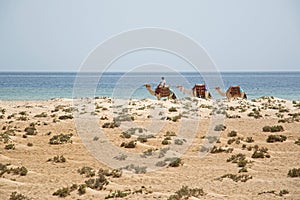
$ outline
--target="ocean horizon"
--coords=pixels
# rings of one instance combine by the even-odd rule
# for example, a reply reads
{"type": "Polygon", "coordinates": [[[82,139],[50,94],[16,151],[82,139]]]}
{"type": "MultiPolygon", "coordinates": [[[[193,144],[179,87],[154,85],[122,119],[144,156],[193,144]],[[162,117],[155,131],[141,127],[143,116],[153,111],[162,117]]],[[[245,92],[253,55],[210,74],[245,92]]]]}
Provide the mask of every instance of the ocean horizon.
{"type": "MultiPolygon", "coordinates": [[[[76,72],[0,72],[0,100],[47,100],[55,98],[75,98],[73,91],[77,78],[83,75],[90,81],[97,81],[97,88],[91,88],[95,93],[80,97],[109,97],[143,99],[146,98],[155,99],[155,97],[151,96],[144,86],[145,82],[151,84],[153,89],[159,82],[162,75],[166,78],[167,83],[176,94],[178,98],[186,97],[175,86],[182,85],[188,89],[192,88],[194,84],[201,84],[205,82],[205,77],[210,78],[216,74],[205,72],[200,74],[195,72],[181,72],[177,73],[165,72],[136,72],[132,73],[118,72],[107,72],[100,74],[96,74],[91,72],[80,74],[76,72]]],[[[258,98],[262,96],[273,96],[279,98],[290,100],[300,100],[300,71],[288,71],[286,72],[220,72],[220,77],[216,77],[223,81],[225,91],[230,85],[240,85],[246,93],[249,99],[258,98]]],[[[212,93],[213,98],[218,96],[217,92],[212,88],[219,85],[211,83],[208,89],[212,93]]],[[[89,88],[89,84],[87,81],[85,87],[89,88]]]]}

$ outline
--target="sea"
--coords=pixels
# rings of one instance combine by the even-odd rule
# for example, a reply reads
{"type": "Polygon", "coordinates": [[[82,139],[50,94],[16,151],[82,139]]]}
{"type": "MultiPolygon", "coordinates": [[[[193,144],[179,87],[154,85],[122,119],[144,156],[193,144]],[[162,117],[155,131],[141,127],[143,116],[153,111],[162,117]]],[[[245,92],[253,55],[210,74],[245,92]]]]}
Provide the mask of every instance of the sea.
{"type": "Polygon", "coordinates": [[[133,73],[118,72],[90,73],[81,74],[74,72],[0,72],[0,100],[47,100],[55,98],[100,97],[143,99],[147,98],[156,99],[145,89],[144,84],[149,83],[154,89],[160,81],[162,76],[164,76],[168,85],[178,98],[183,98],[187,96],[183,94],[175,87],[182,84],[186,89],[190,89],[196,84],[202,84],[208,82],[208,89],[214,98],[220,97],[213,87],[220,86],[225,90],[230,86],[239,85],[246,92],[248,99],[253,99],[265,96],[273,96],[279,98],[290,100],[300,100],[300,72],[223,72],[219,74],[210,74],[191,72],[169,73],[149,73],[145,72],[133,73]],[[78,93],[78,88],[88,92],[78,93]],[[83,80],[79,77],[85,77],[83,80]]]}

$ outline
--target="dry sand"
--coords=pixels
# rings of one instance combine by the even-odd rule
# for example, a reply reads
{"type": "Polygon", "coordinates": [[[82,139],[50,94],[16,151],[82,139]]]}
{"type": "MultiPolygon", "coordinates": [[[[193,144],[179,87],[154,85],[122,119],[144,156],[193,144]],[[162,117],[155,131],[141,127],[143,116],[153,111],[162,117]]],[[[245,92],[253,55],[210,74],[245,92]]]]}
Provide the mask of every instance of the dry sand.
{"type": "MultiPolygon", "coordinates": [[[[0,101],[0,134],[0,164],[10,164],[8,168],[25,166],[29,172],[24,176],[5,173],[0,177],[0,199],[9,199],[11,193],[15,191],[33,199],[53,199],[60,198],[52,194],[60,188],[83,184],[88,178],[79,174],[77,170],[85,166],[92,167],[96,172],[99,168],[112,169],[104,163],[99,160],[86,148],[77,132],[74,119],[67,119],[59,120],[60,116],[68,115],[91,116],[97,119],[99,128],[116,147],[138,155],[149,149],[158,152],[161,148],[165,148],[169,145],[161,145],[167,131],[177,134],[182,126],[188,130],[196,130],[195,138],[191,138],[187,151],[181,156],[182,164],[177,167],[165,167],[158,170],[140,174],[124,171],[120,178],[107,177],[109,184],[102,190],[87,188],[85,194],[79,195],[77,189],[71,192],[65,199],[104,199],[112,190],[130,191],[129,195],[119,199],[167,199],[184,185],[190,188],[202,188],[205,194],[200,197],[189,197],[192,199],[300,199],[300,177],[292,178],[288,176],[288,171],[293,168],[300,168],[300,145],[294,144],[300,137],[300,103],[268,97],[252,100],[237,100],[229,102],[225,100],[217,103],[209,101],[190,98],[174,101],[158,101],[149,99],[128,101],[125,106],[118,106],[115,101],[109,98],[99,98],[94,101],[87,99],[81,101],[92,102],[96,109],[91,109],[80,107],[76,111],[71,99],[56,99],[45,101],[0,101]],[[200,150],[205,151],[200,145],[212,139],[206,136],[212,118],[211,114],[216,104],[218,109],[213,111],[219,115],[224,114],[225,119],[222,124],[226,126],[225,130],[219,132],[218,142],[214,144],[217,148],[226,149],[232,148],[232,152],[209,153],[202,158],[198,157],[200,150]],[[126,149],[119,146],[123,141],[128,142],[138,138],[134,135],[129,139],[120,137],[121,133],[131,127],[142,127],[153,134],[154,138],[149,138],[146,143],[137,142],[136,148],[126,149]],[[133,122],[121,122],[121,127],[111,128],[102,128],[102,124],[112,121],[117,115],[126,115],[134,118],[133,122]],[[238,173],[241,168],[235,163],[227,162],[228,158],[239,153],[245,154],[247,162],[247,172],[238,173]],[[49,144],[50,138],[61,133],[65,134],[72,133],[72,143],[53,145],[49,144]],[[253,151],[255,146],[266,147],[269,158],[252,158],[253,151]],[[247,175],[253,177],[245,182],[236,182],[228,178],[219,178],[226,174],[247,175]],[[286,141],[270,143],[265,142],[269,135],[283,135],[287,137],[286,141]],[[264,126],[273,126],[281,125],[285,131],[271,133],[262,131],[264,126]],[[33,122],[37,131],[37,135],[29,135],[24,139],[25,130],[33,122]],[[63,155],[67,162],[57,163],[48,160],[58,155],[63,155]],[[15,149],[10,150],[4,149],[7,144],[15,144],[15,149]],[[230,138],[227,134],[232,131],[237,131],[237,136],[230,138]],[[9,135],[10,139],[6,144],[4,140],[5,134],[9,135]],[[278,195],[283,190],[287,190],[289,194],[278,195]],[[250,136],[254,141],[250,143],[245,140],[250,136]],[[228,140],[233,138],[237,140],[228,145],[228,140]],[[176,121],[173,117],[178,115],[182,117],[176,121]],[[37,117],[37,115],[45,112],[46,116],[37,117]],[[168,110],[172,107],[176,108],[173,113],[168,110]],[[277,122],[283,119],[287,122],[277,122]],[[34,146],[27,146],[30,142],[34,146]]],[[[186,142],[178,136],[171,136],[170,144],[174,146],[175,140],[186,142]]]]}

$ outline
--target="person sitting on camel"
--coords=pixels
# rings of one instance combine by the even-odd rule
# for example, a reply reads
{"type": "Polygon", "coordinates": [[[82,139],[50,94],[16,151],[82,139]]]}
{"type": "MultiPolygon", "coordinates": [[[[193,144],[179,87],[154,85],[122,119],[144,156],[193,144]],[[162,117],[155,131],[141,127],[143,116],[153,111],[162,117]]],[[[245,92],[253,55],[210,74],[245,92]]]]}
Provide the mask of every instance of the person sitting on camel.
{"type": "Polygon", "coordinates": [[[156,94],[159,94],[161,89],[162,88],[166,86],[166,82],[164,77],[161,77],[161,80],[157,87],[155,91],[156,94]]]}

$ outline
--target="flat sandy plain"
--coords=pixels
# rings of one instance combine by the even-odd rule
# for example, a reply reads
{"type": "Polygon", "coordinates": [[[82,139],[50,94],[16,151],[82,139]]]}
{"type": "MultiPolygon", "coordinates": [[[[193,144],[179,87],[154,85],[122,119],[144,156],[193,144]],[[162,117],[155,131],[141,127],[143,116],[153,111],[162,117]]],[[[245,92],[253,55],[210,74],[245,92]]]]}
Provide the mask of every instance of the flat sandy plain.
{"type": "MultiPolygon", "coordinates": [[[[86,109],[82,105],[78,107],[69,99],[54,99],[46,101],[0,101],[0,161],[1,165],[0,190],[0,199],[9,199],[12,193],[16,192],[32,199],[59,199],[52,194],[62,188],[68,188],[66,199],[103,199],[109,195],[113,196],[116,191],[126,196],[118,199],[180,199],[177,191],[184,186],[189,187],[181,191],[181,196],[185,197],[183,191],[191,199],[300,199],[300,177],[292,177],[288,176],[289,169],[300,168],[300,141],[296,144],[300,137],[300,101],[290,101],[269,97],[264,97],[253,100],[236,100],[229,102],[225,100],[216,102],[199,99],[189,98],[173,101],[160,101],[147,99],[141,100],[130,100],[122,105],[118,105],[111,98],[82,99],[82,102],[87,102],[93,105],[93,109],[86,109]],[[79,194],[78,186],[85,187],[87,180],[99,178],[98,169],[113,171],[109,163],[105,163],[95,155],[97,151],[88,149],[90,143],[84,140],[76,128],[76,118],[84,125],[84,120],[80,121],[80,116],[88,116],[97,121],[98,128],[116,148],[136,155],[141,159],[148,156],[159,157],[163,151],[167,152],[172,147],[188,146],[186,151],[174,158],[155,163],[155,165],[166,166],[151,171],[138,160],[130,166],[123,166],[121,178],[118,170],[111,174],[102,172],[103,176],[107,181],[103,187],[94,184],[94,189],[87,187],[84,194],[79,194]],[[72,133],[71,137],[61,144],[50,144],[56,135],[72,133]],[[93,168],[89,172],[95,172],[95,176],[89,177],[87,173],[81,175],[78,170],[87,167],[93,168]],[[221,124],[212,124],[213,114],[225,117],[221,124]],[[136,148],[127,148],[121,147],[122,142],[129,143],[132,140],[136,148]],[[277,126],[278,132],[266,132],[266,126],[277,126]],[[266,142],[271,135],[275,135],[283,141],[266,142]],[[18,170],[9,170],[23,167],[27,169],[22,175],[18,174],[18,170]],[[213,136],[207,135],[211,127],[218,134],[213,136]],[[54,156],[63,156],[65,160],[54,160],[54,156]],[[196,133],[185,140],[184,135],[189,135],[191,131],[196,133]],[[238,156],[237,162],[228,161],[236,155],[238,156]],[[212,149],[208,148],[205,144],[216,146],[212,149]]],[[[112,156],[118,163],[126,162],[126,154],[116,156],[107,151],[107,157],[112,156]]],[[[102,144],[100,139],[95,135],[89,142],[102,144]]]]}

